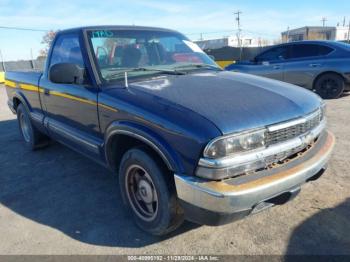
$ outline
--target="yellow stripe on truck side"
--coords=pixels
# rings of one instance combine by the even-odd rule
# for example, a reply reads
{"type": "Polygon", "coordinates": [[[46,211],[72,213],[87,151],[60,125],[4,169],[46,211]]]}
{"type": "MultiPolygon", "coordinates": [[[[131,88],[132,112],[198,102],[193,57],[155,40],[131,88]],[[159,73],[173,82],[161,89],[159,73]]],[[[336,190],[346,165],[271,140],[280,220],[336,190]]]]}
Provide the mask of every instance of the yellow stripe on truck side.
{"type": "Polygon", "coordinates": [[[0,72],[0,83],[4,83],[5,81],[5,73],[4,72],[0,72]]]}
{"type": "Polygon", "coordinates": [[[63,93],[62,93],[55,91],[50,91],[50,95],[53,95],[62,97],[73,100],[89,104],[93,105],[97,105],[97,103],[96,102],[81,98],[70,95],[63,93]]]}
{"type": "MultiPolygon", "coordinates": [[[[118,110],[112,107],[105,105],[101,103],[97,104],[96,102],[81,98],[63,93],[55,91],[50,91],[50,95],[53,95],[84,103],[96,106],[98,105],[106,109],[111,111],[118,112],[118,110]]],[[[29,84],[19,83],[19,88],[23,90],[37,92],[43,93],[44,89],[34,85],[29,84]]],[[[8,80],[5,80],[5,84],[7,87],[16,88],[17,86],[16,82],[8,80]]]]}
{"type": "Polygon", "coordinates": [[[16,83],[12,81],[8,80],[5,80],[5,86],[13,88],[16,88],[16,83]]]}
{"type": "Polygon", "coordinates": [[[39,92],[43,93],[43,89],[38,87],[39,86],[36,86],[28,84],[21,84],[23,83],[19,84],[20,88],[24,90],[30,91],[39,92]]]}

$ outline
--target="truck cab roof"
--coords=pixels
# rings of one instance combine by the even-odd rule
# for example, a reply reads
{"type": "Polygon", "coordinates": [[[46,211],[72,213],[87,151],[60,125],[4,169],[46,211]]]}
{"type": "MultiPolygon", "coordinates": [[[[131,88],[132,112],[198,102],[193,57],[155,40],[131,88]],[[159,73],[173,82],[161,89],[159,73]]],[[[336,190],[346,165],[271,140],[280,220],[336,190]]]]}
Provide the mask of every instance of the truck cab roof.
{"type": "Polygon", "coordinates": [[[102,29],[125,30],[133,30],[152,31],[175,32],[178,33],[177,31],[169,29],[157,27],[156,27],[136,26],[132,25],[98,25],[94,26],[87,26],[72,28],[64,29],[59,31],[58,33],[62,34],[63,33],[69,33],[81,31],[90,30],[102,29]]]}

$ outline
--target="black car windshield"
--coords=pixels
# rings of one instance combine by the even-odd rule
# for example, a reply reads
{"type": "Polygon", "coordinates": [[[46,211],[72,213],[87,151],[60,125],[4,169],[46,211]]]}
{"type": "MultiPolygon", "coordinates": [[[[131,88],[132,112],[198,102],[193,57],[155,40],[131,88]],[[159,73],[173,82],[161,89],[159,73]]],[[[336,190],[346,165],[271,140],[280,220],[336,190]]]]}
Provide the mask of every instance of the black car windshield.
{"type": "Polygon", "coordinates": [[[170,31],[136,30],[94,30],[88,31],[88,36],[97,61],[97,67],[105,81],[110,81],[117,80],[124,77],[123,72],[128,72],[128,77],[132,77],[143,76],[153,74],[182,74],[191,70],[206,69],[213,69],[220,70],[216,63],[209,57],[194,43],[189,40],[184,36],[178,33],[170,31]]]}

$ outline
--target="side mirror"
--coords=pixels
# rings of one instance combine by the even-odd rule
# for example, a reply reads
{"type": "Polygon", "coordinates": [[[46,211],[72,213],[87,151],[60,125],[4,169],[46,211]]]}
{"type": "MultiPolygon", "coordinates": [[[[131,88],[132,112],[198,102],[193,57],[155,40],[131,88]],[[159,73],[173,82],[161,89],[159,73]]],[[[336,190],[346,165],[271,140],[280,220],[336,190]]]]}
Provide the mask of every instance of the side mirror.
{"type": "Polygon", "coordinates": [[[207,55],[214,61],[215,61],[215,57],[212,55],[207,55]]]}
{"type": "Polygon", "coordinates": [[[54,83],[71,84],[84,84],[85,80],[85,69],[76,64],[66,63],[59,63],[50,67],[48,76],[50,81],[54,83]]]}

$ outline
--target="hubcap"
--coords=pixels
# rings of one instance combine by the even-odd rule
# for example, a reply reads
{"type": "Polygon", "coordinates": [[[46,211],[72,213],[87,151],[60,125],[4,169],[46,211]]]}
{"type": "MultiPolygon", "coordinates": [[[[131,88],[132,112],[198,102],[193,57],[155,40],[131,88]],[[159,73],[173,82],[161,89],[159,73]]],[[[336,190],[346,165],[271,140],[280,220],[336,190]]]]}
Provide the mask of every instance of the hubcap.
{"type": "Polygon", "coordinates": [[[334,79],[328,78],[323,81],[321,85],[321,89],[324,94],[328,96],[328,95],[332,95],[336,93],[338,91],[339,87],[338,83],[334,79]]]}
{"type": "Polygon", "coordinates": [[[156,190],[152,179],[145,169],[138,165],[132,165],[127,169],[125,183],[127,196],[130,204],[135,214],[143,220],[147,221],[151,221],[156,217],[158,210],[158,198],[156,190]]]}
{"type": "Polygon", "coordinates": [[[22,115],[21,113],[20,120],[21,131],[26,142],[30,142],[30,139],[29,126],[26,118],[23,113],[22,115]]]}

